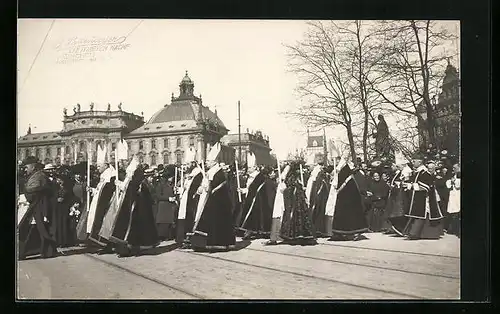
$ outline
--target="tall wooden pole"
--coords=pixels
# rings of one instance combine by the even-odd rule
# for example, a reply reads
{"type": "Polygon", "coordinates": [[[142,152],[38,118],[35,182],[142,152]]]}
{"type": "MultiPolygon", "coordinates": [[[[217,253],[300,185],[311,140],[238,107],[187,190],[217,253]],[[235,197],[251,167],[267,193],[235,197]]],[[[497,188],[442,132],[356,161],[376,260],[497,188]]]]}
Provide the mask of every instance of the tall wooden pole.
{"type": "Polygon", "coordinates": [[[239,153],[239,162],[242,162],[242,155],[241,138],[241,123],[240,106],[240,101],[238,101],[238,135],[239,153]]]}
{"type": "Polygon", "coordinates": [[[325,166],[328,166],[328,153],[327,149],[326,132],[324,127],[323,129],[323,140],[324,156],[324,162],[325,166]]]}

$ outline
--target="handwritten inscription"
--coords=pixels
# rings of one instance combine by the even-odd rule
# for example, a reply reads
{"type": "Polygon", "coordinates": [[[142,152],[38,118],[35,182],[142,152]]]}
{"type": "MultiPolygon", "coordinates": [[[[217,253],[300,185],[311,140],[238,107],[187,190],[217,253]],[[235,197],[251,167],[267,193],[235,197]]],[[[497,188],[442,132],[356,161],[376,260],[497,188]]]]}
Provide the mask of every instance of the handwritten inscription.
{"type": "Polygon", "coordinates": [[[56,45],[55,49],[59,52],[59,55],[56,62],[59,64],[65,64],[83,61],[96,61],[101,58],[109,56],[109,52],[123,51],[130,47],[130,44],[126,43],[126,36],[112,37],[100,37],[84,38],[74,37],[56,45]]]}

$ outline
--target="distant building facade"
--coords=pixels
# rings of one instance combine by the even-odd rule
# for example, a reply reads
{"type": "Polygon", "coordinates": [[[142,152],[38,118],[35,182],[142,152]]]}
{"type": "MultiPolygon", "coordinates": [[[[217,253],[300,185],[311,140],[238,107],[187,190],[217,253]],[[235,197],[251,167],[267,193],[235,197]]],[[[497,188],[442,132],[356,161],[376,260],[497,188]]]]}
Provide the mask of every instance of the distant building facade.
{"type": "Polygon", "coordinates": [[[306,156],[312,156],[315,162],[325,162],[326,158],[325,153],[327,151],[326,148],[327,143],[325,141],[325,137],[323,136],[310,136],[308,132],[307,145],[305,150],[306,156]]]}
{"type": "MultiPolygon", "coordinates": [[[[60,164],[61,158],[65,164],[72,164],[76,161],[86,160],[88,146],[92,149],[91,161],[96,162],[97,144],[107,146],[108,161],[114,161],[114,150],[119,140],[123,138],[127,141],[129,148],[129,156],[136,155],[140,162],[150,165],[184,163],[186,151],[192,148],[196,151],[196,161],[205,160],[207,153],[214,144],[219,141],[223,144],[221,155],[222,161],[229,164],[234,161],[239,145],[234,139],[237,134],[228,135],[228,130],[217,114],[217,109],[213,113],[208,107],[203,105],[202,98],[194,95],[194,83],[186,73],[179,86],[179,97],[171,96],[171,103],[158,110],[146,123],[143,117],[123,111],[120,104],[117,111],[111,111],[110,104],[107,111],[94,111],[92,103],[89,111],[81,111],[79,104],[74,110],[73,115],[68,115],[64,109],[63,130],[58,132],[40,133],[31,133],[31,128],[27,134],[18,139],[18,159],[22,160],[29,155],[35,156],[43,162],[60,164]]],[[[261,135],[242,134],[242,146],[245,151],[252,150],[264,164],[270,159],[270,151],[269,142],[261,135]]]]}

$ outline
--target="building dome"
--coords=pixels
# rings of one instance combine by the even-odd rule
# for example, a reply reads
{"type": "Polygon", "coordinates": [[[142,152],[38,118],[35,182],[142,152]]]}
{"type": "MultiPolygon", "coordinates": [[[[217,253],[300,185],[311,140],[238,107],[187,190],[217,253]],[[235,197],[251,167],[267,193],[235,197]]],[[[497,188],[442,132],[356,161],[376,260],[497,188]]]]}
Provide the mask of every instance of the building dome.
{"type": "Polygon", "coordinates": [[[188,74],[187,70],[186,73],[184,77],[181,82],[181,84],[184,83],[192,84],[193,82],[188,75],[188,74]]]}
{"type": "Polygon", "coordinates": [[[194,85],[187,72],[179,85],[179,97],[172,96],[171,104],[166,105],[155,113],[146,124],[130,133],[133,134],[156,133],[184,131],[198,129],[200,121],[208,122],[212,129],[215,127],[223,130],[227,130],[220,118],[206,106],[203,106],[201,98],[194,95],[194,85]]]}
{"type": "Polygon", "coordinates": [[[207,107],[200,104],[196,102],[192,102],[188,100],[182,100],[180,101],[175,101],[156,112],[147,123],[148,124],[166,123],[170,122],[187,121],[196,123],[200,119],[199,114],[200,106],[201,108],[202,119],[210,121],[216,123],[221,127],[225,127],[221,119],[213,112],[207,107]]]}

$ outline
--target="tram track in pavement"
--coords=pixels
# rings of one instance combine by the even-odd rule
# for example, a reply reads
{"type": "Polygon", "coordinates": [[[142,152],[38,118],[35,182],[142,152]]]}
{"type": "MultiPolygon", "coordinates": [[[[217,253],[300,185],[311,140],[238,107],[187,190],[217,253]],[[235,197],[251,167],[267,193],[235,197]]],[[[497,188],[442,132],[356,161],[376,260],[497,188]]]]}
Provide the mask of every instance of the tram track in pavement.
{"type": "Polygon", "coordinates": [[[460,259],[460,257],[447,255],[434,254],[430,253],[413,252],[409,251],[393,250],[389,249],[375,248],[363,247],[344,245],[332,242],[323,243],[318,241],[318,245],[331,246],[346,248],[364,250],[378,251],[383,252],[398,253],[414,255],[422,256],[437,257],[455,259],[460,259]]]}
{"type": "MultiPolygon", "coordinates": [[[[374,288],[367,286],[350,283],[338,280],[320,277],[301,273],[297,272],[284,270],[260,265],[256,265],[249,263],[238,261],[233,260],[217,256],[209,255],[206,253],[201,253],[183,250],[178,251],[186,254],[204,257],[245,266],[262,269],[270,271],[278,272],[284,274],[292,275],[306,278],[310,279],[323,281],[331,283],[340,284],[360,289],[362,289],[390,294],[408,298],[411,299],[424,299],[422,296],[418,295],[398,292],[384,289],[380,289],[374,288]]],[[[249,248],[245,248],[245,250],[249,250],[249,248]]],[[[264,252],[268,253],[267,251],[264,252]]]]}
{"type": "Polygon", "coordinates": [[[246,248],[246,250],[262,252],[279,255],[308,259],[312,260],[329,262],[334,263],[357,266],[384,270],[393,271],[409,274],[423,275],[426,276],[439,277],[443,278],[450,279],[460,280],[460,278],[456,276],[443,275],[421,272],[405,270],[395,268],[380,266],[370,265],[359,263],[336,260],[324,258],[314,257],[302,255],[287,253],[270,251],[266,250],[251,248],[246,248]]]}
{"type": "Polygon", "coordinates": [[[181,288],[170,285],[164,282],[154,278],[147,276],[135,271],[108,261],[99,258],[89,253],[85,253],[84,255],[89,258],[93,260],[106,265],[113,268],[141,278],[155,283],[166,288],[168,288],[184,294],[190,297],[197,299],[203,299],[201,300],[207,299],[206,297],[189,291],[181,288]]]}

